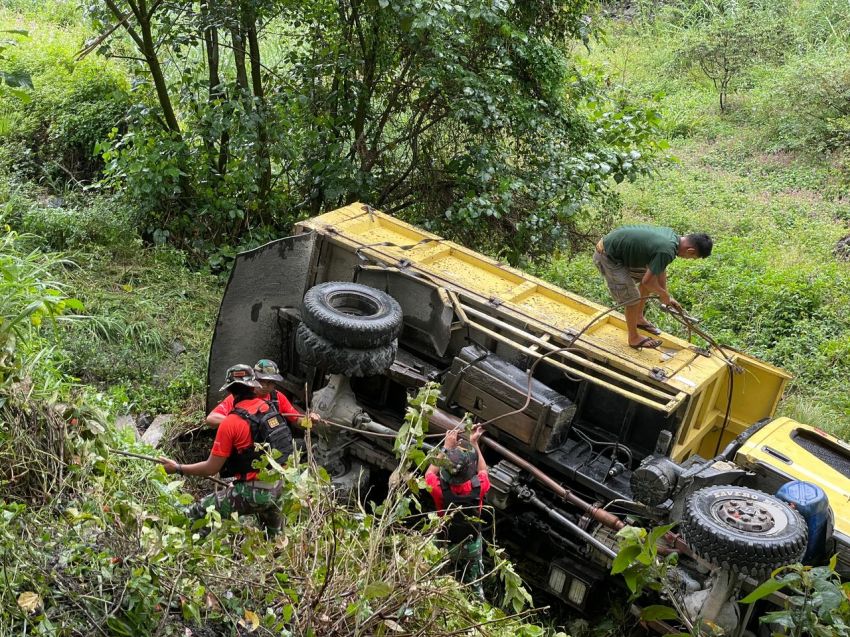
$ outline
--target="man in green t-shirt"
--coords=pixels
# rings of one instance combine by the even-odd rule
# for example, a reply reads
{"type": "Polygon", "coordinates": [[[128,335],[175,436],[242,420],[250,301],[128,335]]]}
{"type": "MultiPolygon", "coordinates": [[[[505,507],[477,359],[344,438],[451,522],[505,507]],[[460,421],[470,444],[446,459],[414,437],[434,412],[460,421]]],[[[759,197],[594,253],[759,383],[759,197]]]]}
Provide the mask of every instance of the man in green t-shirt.
{"type": "Polygon", "coordinates": [[[707,234],[699,233],[679,237],[671,228],[639,225],[621,227],[609,233],[597,243],[594,258],[595,265],[605,279],[612,296],[617,303],[623,306],[628,330],[628,341],[630,346],[637,349],[659,347],[663,341],[639,334],[638,328],[657,335],[662,332],[644,317],[646,298],[654,292],[665,305],[681,310],[680,306],[667,290],[666,267],[677,257],[688,259],[705,258],[711,254],[713,241],[707,234]]]}

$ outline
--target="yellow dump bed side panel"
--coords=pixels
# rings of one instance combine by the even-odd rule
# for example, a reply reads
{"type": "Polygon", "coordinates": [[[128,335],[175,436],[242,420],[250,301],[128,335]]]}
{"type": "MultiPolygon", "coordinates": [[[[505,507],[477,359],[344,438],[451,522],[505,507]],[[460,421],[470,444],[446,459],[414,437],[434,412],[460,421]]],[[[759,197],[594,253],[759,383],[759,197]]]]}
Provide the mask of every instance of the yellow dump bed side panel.
{"type": "MultiPolygon", "coordinates": [[[[303,222],[298,226],[303,230],[312,230],[385,265],[398,265],[428,278],[447,289],[496,304],[505,311],[515,313],[542,330],[555,334],[582,332],[575,346],[629,376],[657,387],[660,371],[664,379],[660,385],[669,389],[671,395],[683,395],[699,399],[690,402],[686,419],[698,425],[689,438],[676,441],[675,455],[684,457],[698,450],[710,430],[724,420],[728,395],[728,377],[724,361],[715,354],[704,356],[696,352],[689,342],[667,333],[660,335],[663,345],[660,349],[635,350],[628,346],[624,317],[602,306],[458,245],[357,203],[303,222]]],[[[729,355],[745,371],[734,379],[733,406],[727,426],[728,435],[733,436],[758,419],[772,415],[789,375],[784,371],[740,353],[729,351],[729,355]]]]}

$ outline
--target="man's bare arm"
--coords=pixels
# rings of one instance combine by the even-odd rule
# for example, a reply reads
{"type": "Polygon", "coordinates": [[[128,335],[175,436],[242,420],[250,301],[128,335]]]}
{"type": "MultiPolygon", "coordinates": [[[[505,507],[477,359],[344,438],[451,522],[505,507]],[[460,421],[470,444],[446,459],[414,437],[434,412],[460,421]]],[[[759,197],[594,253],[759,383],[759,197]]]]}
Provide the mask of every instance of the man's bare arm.
{"type": "Polygon", "coordinates": [[[189,464],[181,465],[170,459],[166,458],[160,458],[160,461],[164,466],[166,473],[171,474],[179,472],[185,475],[206,476],[212,476],[218,473],[224,465],[226,458],[214,455],[211,453],[207,459],[201,462],[189,464]]]}
{"type": "Polygon", "coordinates": [[[227,415],[217,412],[213,411],[208,414],[205,420],[208,425],[212,428],[217,428],[227,415]]]}
{"type": "Polygon", "coordinates": [[[477,454],[477,465],[476,472],[479,473],[488,469],[486,462],[480,448],[479,441],[484,432],[484,428],[479,425],[474,428],[474,429],[470,437],[470,441],[477,454]]]}
{"type": "Polygon", "coordinates": [[[669,293],[666,286],[667,279],[666,272],[656,275],[647,269],[642,279],[641,283],[647,289],[653,292],[657,293],[662,303],[669,306],[678,309],[682,309],[679,304],[669,293]]]}

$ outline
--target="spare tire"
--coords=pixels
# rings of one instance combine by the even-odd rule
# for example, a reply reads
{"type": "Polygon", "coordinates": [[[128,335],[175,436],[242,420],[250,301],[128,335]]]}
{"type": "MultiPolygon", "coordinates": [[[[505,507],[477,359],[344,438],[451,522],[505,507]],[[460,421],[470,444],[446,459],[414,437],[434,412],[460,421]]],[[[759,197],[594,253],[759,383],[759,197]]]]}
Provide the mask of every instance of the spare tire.
{"type": "Polygon", "coordinates": [[[316,334],[343,346],[362,349],[387,345],[397,338],[401,331],[403,318],[401,306],[389,294],[366,285],[347,282],[326,282],[310,288],[304,296],[303,303],[302,320],[316,334]]]}
{"type": "Polygon", "coordinates": [[[324,368],[327,372],[346,375],[352,377],[364,377],[382,374],[393,362],[397,353],[397,341],[394,340],[388,344],[368,349],[357,349],[344,347],[318,335],[302,322],[296,332],[296,349],[301,359],[304,364],[324,368]]]}
{"type": "Polygon", "coordinates": [[[775,497],[757,490],[743,487],[721,485],[706,487],[691,494],[686,503],[682,525],[684,539],[695,553],[712,564],[757,578],[765,578],[776,568],[800,561],[807,545],[807,525],[799,513],[775,497]]]}

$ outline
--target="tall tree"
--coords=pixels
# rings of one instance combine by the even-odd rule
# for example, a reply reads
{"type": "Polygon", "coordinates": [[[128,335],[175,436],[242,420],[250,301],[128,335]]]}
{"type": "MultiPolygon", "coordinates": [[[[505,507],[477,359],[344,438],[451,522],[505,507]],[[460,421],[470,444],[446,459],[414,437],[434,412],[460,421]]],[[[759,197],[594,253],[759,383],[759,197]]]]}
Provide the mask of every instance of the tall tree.
{"type": "Polygon", "coordinates": [[[640,169],[641,160],[629,155],[633,148],[618,148],[608,142],[580,106],[591,84],[571,81],[577,75],[567,52],[570,41],[589,37],[588,1],[473,0],[463,3],[435,0],[318,0],[310,3],[287,2],[285,20],[301,26],[297,38],[305,44],[293,53],[292,80],[311,105],[304,127],[311,131],[304,149],[309,208],[313,213],[357,198],[503,253],[514,262],[530,251],[545,252],[563,238],[576,212],[604,188],[609,176],[631,174],[640,169]]]}
{"type": "MultiPolygon", "coordinates": [[[[141,55],[156,92],[158,109],[138,108],[163,122],[165,130],[182,136],[168,139],[139,133],[115,141],[108,168],[145,202],[148,228],[199,249],[268,227],[287,225],[294,217],[361,200],[517,261],[525,256],[546,254],[566,238],[578,213],[607,192],[610,183],[646,171],[653,153],[651,113],[611,99],[574,68],[569,52],[573,42],[590,38],[589,0],[311,0],[202,0],[199,4],[162,0],[103,0],[141,55]],[[168,179],[156,180],[150,173],[188,175],[196,187],[192,213],[163,212],[170,193],[168,179]],[[176,166],[162,159],[181,153],[190,159],[176,166]]],[[[146,131],[144,117],[134,125],[146,131]]]]}
{"type": "Polygon", "coordinates": [[[155,23],[159,12],[167,11],[166,6],[161,0],[152,0],[149,5],[148,0],[104,0],[107,6],[115,18],[137,46],[149,70],[163,117],[163,124],[172,133],[179,137],[180,129],[166,81],[154,36],[155,23]]]}
{"type": "MultiPolygon", "coordinates": [[[[121,28],[138,51],[155,91],[158,109],[138,108],[137,112],[147,113],[152,123],[159,121],[169,138],[154,133],[116,141],[111,166],[124,178],[129,174],[119,166],[143,161],[144,148],[155,148],[162,156],[179,155],[185,158],[174,167],[181,181],[189,180],[197,186],[192,198],[179,197],[178,210],[163,214],[157,212],[168,198],[168,162],[162,163],[163,179],[147,181],[139,191],[148,194],[146,207],[161,218],[150,219],[150,228],[165,236],[194,242],[230,240],[246,229],[271,224],[272,161],[269,140],[269,121],[273,116],[266,103],[259,31],[265,12],[273,9],[274,2],[263,0],[206,0],[196,3],[173,0],[103,0],[110,21],[101,26],[107,34],[121,28]],[[203,152],[194,143],[199,136],[203,152]],[[205,87],[206,101],[199,98],[205,87]]],[[[132,125],[145,128],[145,122],[137,119],[132,125]]]]}

